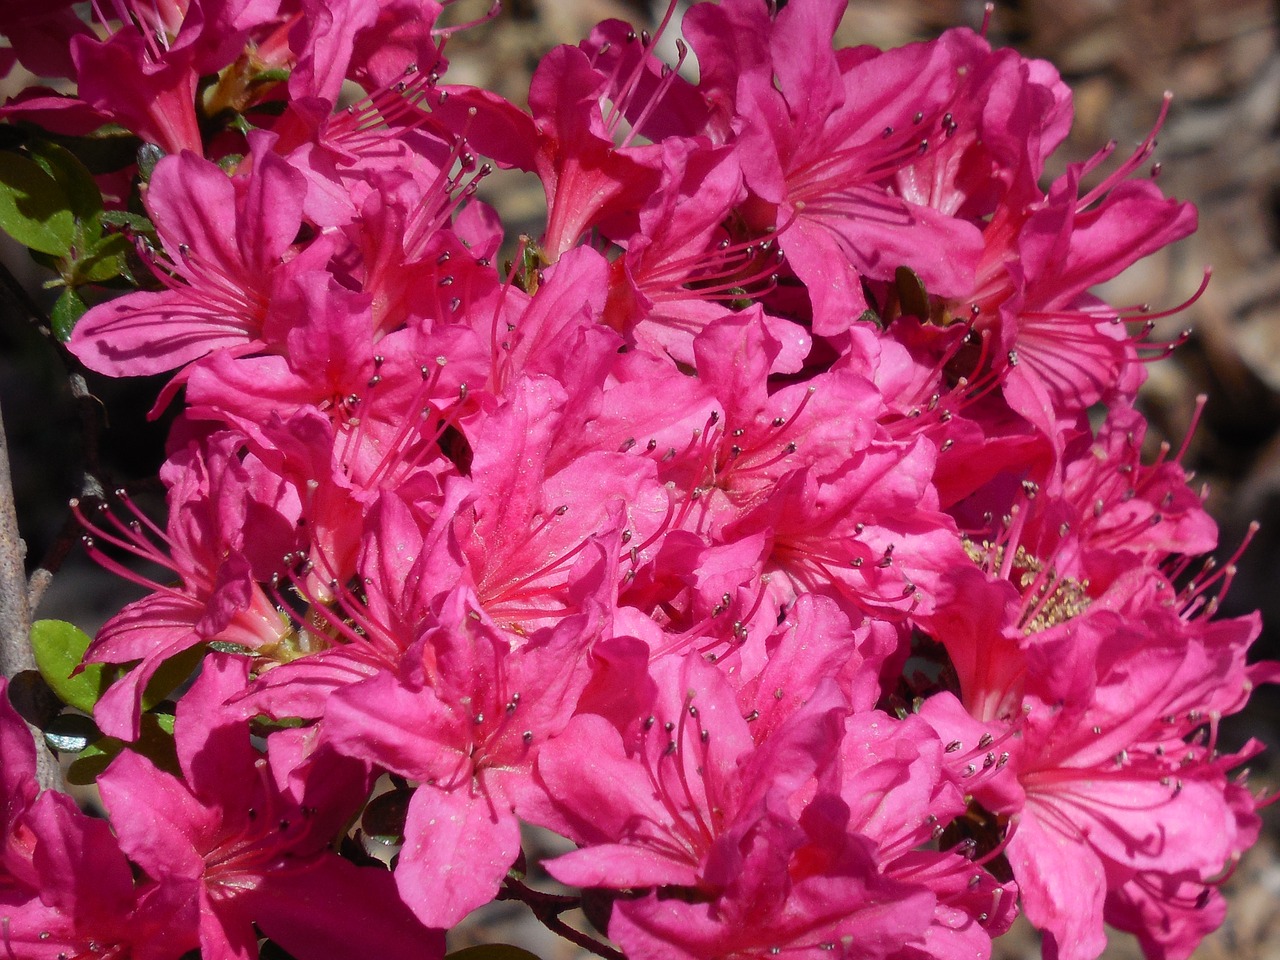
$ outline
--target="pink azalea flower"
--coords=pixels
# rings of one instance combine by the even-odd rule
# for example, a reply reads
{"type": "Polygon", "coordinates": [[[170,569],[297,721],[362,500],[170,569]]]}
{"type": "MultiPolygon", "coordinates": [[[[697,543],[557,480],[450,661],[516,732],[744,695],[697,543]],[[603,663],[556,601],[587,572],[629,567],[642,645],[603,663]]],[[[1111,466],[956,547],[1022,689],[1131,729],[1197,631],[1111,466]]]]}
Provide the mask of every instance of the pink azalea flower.
{"type": "Polygon", "coordinates": [[[819,764],[829,760],[836,743],[835,722],[846,708],[833,684],[821,688],[797,712],[797,718],[758,749],[725,676],[693,655],[658,659],[649,668],[658,698],[624,720],[621,729],[601,715],[579,714],[562,733],[543,747],[538,759],[538,775],[550,802],[541,820],[584,846],[547,864],[548,871],[563,882],[579,886],[639,887],[672,884],[716,893],[724,879],[708,876],[709,858],[722,837],[734,842],[772,804],[783,805],[812,778],[819,764]]]}
{"type": "Polygon", "coordinates": [[[114,376],[178,371],[161,400],[186,392],[165,468],[169,522],[104,513],[86,521],[90,553],[149,589],[102,630],[87,659],[130,666],[96,705],[97,723],[110,736],[135,737],[148,681],[180,653],[204,658],[193,687],[177,695],[176,773],[126,750],[99,781],[112,827],[35,788],[31,740],[0,703],[0,944],[22,960],[85,955],[251,960],[263,935],[297,958],[441,956],[444,928],[497,897],[514,896],[524,823],[557,830],[579,846],[546,867],[610,907],[606,932],[632,960],[700,960],[798,954],[817,960],[970,960],[987,956],[1021,903],[1054,958],[1091,960],[1106,921],[1135,932],[1151,957],[1180,960],[1223,914],[1215,882],[1258,833],[1257,800],[1227,775],[1257,748],[1217,755],[1217,724],[1280,668],[1244,664],[1255,620],[1210,621],[1220,576],[1206,572],[1178,590],[1187,552],[1211,549],[1217,535],[1176,456],[1142,461],[1143,421],[1130,405],[1143,376],[1141,340],[1123,329],[1141,311],[1104,305],[1088,289],[1193,227],[1195,211],[1131,177],[1152,142],[1091,190],[1079,184],[1110,152],[1070,169],[1044,194],[1037,185],[1071,121],[1070,96],[1055,70],[960,29],[898,50],[829,49],[845,5],[837,0],[700,2],[683,19],[699,61],[697,83],[657,57],[658,39],[613,21],[543,59],[524,111],[491,92],[442,83],[445,0],[107,0],[108,31],[91,34],[56,0],[50,14],[1,14],[25,57],[80,76],[75,97],[28,96],[3,111],[83,134],[114,118],[169,152],[138,191],[160,240],[151,262],[158,286],[92,308],[70,343],[86,365],[114,376]],[[538,176],[549,205],[545,232],[499,271],[505,226],[475,197],[492,168],[479,157],[538,176]],[[353,864],[350,827],[384,774],[409,801],[393,872],[353,864]],[[103,552],[107,543],[170,569],[173,583],[142,581],[103,552]],[[202,142],[228,104],[252,130],[202,142]],[[334,114],[349,80],[367,95],[334,114]]]}
{"type": "Polygon", "coordinates": [[[963,289],[970,281],[982,246],[978,227],[903,198],[891,185],[896,172],[910,165],[931,141],[945,138],[961,66],[972,69],[972,55],[953,35],[883,53],[862,48],[836,54],[830,43],[844,5],[825,0],[789,4],[771,22],[765,8],[747,4],[698,5],[684,23],[705,72],[704,96],[732,102],[744,177],[759,200],[754,227],[776,227],[790,268],[805,285],[812,304],[814,332],[826,335],[844,331],[866,306],[860,279],[889,280],[898,266],[910,265],[933,291],[963,289]]]}
{"type": "Polygon", "coordinates": [[[363,957],[369,949],[381,956],[412,958],[443,955],[443,935],[422,928],[397,897],[390,872],[355,866],[330,851],[330,846],[366,793],[369,781],[358,765],[321,754],[283,771],[253,749],[245,723],[221,719],[221,703],[244,687],[247,666],[243,660],[214,655],[178,709],[176,740],[182,780],[161,771],[134,753],[124,752],[99,779],[99,786],[124,850],[168,895],[173,905],[169,923],[192,940],[209,960],[246,960],[257,955],[257,928],[300,960],[363,957]],[[351,916],[366,918],[368,923],[352,924],[351,916]]]}
{"type": "Polygon", "coordinates": [[[439,124],[420,107],[427,92],[435,83],[435,76],[412,65],[390,85],[371,92],[367,97],[336,113],[332,102],[320,97],[302,97],[290,100],[283,115],[266,131],[252,131],[248,138],[253,153],[276,151],[308,179],[308,193],[304,208],[307,219],[322,227],[346,224],[359,216],[370,194],[379,192],[378,178],[394,171],[409,172],[419,183],[440,185],[440,193],[448,193],[448,168],[455,158],[452,135],[431,129],[439,124]]]}
{"type": "Polygon", "coordinates": [[[594,227],[613,234],[612,225],[634,226],[634,213],[653,195],[659,180],[660,151],[652,145],[618,145],[614,138],[622,114],[612,110],[606,118],[604,103],[611,77],[593,64],[582,50],[561,45],[544,57],[533,77],[529,95],[530,116],[494,94],[470,88],[442,87],[432,108],[480,150],[500,164],[537,172],[546,194],[548,209],[547,228],[537,247],[546,263],[554,263],[594,227]]]}
{"type": "Polygon", "coordinates": [[[949,106],[949,122],[944,123],[944,136],[931,142],[924,154],[898,171],[894,178],[897,192],[908,201],[969,222],[980,223],[999,206],[1030,202],[1040,198],[1039,182],[1050,154],[1066,139],[1072,120],[1071,92],[1050,62],[1025,58],[1012,49],[993,51],[984,37],[963,29],[952,29],[944,35],[966,66],[949,106]]]}
{"type": "Polygon", "coordinates": [[[928,481],[936,453],[924,441],[906,445],[872,443],[836,470],[822,476],[812,469],[793,471],[779,480],[761,506],[724,529],[722,536],[732,538],[760,531],[768,532],[772,540],[770,589],[784,601],[809,591],[836,599],[853,615],[902,620],[909,615],[924,617],[932,613],[943,574],[960,563],[962,552],[946,517],[936,509],[936,496],[928,481]]]}
{"type": "Polygon", "coordinates": [[[900,957],[955,958],[989,954],[991,939],[1005,932],[1016,915],[1016,886],[1001,883],[974,861],[974,847],[961,843],[946,849],[932,849],[929,843],[941,837],[945,825],[965,810],[964,792],[973,789],[973,773],[950,760],[941,741],[927,723],[912,715],[899,722],[879,712],[867,711],[848,717],[841,745],[841,778],[839,791],[850,810],[850,829],[875,842],[875,855],[883,874],[901,882],[925,885],[937,897],[933,919],[921,943],[905,944],[900,957]]]}
{"type": "Polygon", "coordinates": [[[435,25],[443,5],[434,0],[302,0],[303,15],[298,19],[290,42],[298,52],[297,64],[289,79],[290,98],[319,97],[333,104],[338,100],[343,79],[348,77],[373,90],[396,81],[412,63],[425,74],[435,69],[440,56],[435,41],[435,25]]]}
{"type": "Polygon", "coordinates": [[[6,956],[34,960],[55,960],[92,955],[106,959],[166,960],[183,952],[188,945],[181,934],[169,929],[167,913],[173,906],[154,885],[135,889],[134,877],[107,822],[84,815],[68,795],[50,791],[40,793],[35,778],[36,750],[29,730],[9,703],[6,680],[0,678],[0,830],[0,947],[6,956]]]}
{"type": "Polygon", "coordinates": [[[1011,407],[1047,436],[1057,438],[1062,420],[1069,422],[1092,404],[1115,395],[1130,399],[1142,378],[1136,344],[1121,321],[1146,319],[1145,313],[1114,308],[1087,292],[1089,288],[1112,278],[1138,259],[1195,231],[1195,207],[1165,197],[1155,183],[1125,179],[1153,150],[1155,130],[1136,153],[1094,189],[1081,193],[1080,180],[1112,152],[1105,149],[1085,164],[1072,166],[1050,189],[1048,196],[1031,204],[1000,207],[983,231],[984,248],[973,292],[954,299],[956,314],[973,316],[975,328],[991,338],[987,358],[1001,376],[1003,393],[1011,407]]]}
{"type": "MultiPolygon", "coordinates": [[[[1014,818],[1006,849],[1029,919],[1048,934],[1059,955],[1074,960],[1095,957],[1104,943],[1102,923],[1109,911],[1159,949],[1189,950],[1213,913],[1212,879],[1250,843],[1256,826],[1253,798],[1227,783],[1227,772],[1255,750],[1223,758],[1191,736],[1207,722],[1212,739],[1219,718],[1239,710],[1253,685],[1271,674],[1244,665],[1244,654],[1258,627],[1249,619],[1208,624],[1200,610],[1208,583],[1194,582],[1179,595],[1155,569],[1114,561],[1096,588],[1084,577],[1079,542],[1063,535],[1072,525],[1052,498],[1020,503],[1010,535],[974,554],[984,568],[1009,580],[990,583],[976,570],[956,578],[964,600],[940,613],[930,627],[950,653],[966,707],[979,725],[931,700],[925,713],[958,747],[1000,735],[1010,753],[1009,774],[977,785],[971,792],[987,809],[1014,818]]],[[[1151,524],[1125,525],[1140,549],[1151,524]]],[[[1151,468],[1149,479],[1159,484],[1159,468],[1151,468]]]]}
{"type": "MultiPolygon", "coordinates": [[[[1106,903],[1119,897],[1114,914],[1145,900],[1149,910],[1185,912],[1188,884],[1196,888],[1195,903],[1207,906],[1215,896],[1209,884],[1251,842],[1258,825],[1251,806],[1229,799],[1225,773],[1252,752],[1217,758],[1212,747],[1186,743],[1186,738],[1207,721],[1214,728],[1218,716],[1239,709],[1251,685],[1243,664],[1243,652],[1257,629],[1256,622],[1227,622],[1191,632],[1171,613],[1162,621],[1149,612],[1143,625],[1117,623],[1110,631],[1078,632],[1062,641],[1086,650],[1065,655],[1059,642],[1032,649],[1019,772],[1027,800],[1007,849],[1029,919],[1050,934],[1064,960],[1083,960],[1100,952],[1106,903]]],[[[1193,945],[1187,934],[1159,933],[1156,927],[1147,936],[1193,945]]]]}
{"type": "MultiPolygon", "coordinates": [[[[631,338],[640,347],[689,365],[694,364],[693,339],[714,320],[729,316],[740,303],[768,292],[782,261],[773,240],[736,240],[724,226],[746,194],[735,150],[709,149],[693,140],[672,140],[663,143],[663,182],[639,214],[639,230],[629,237],[613,237],[627,252],[612,265],[605,321],[631,338]]],[[[776,371],[791,372],[799,369],[810,348],[810,339],[801,326],[765,313],[765,324],[785,348],[774,363],[776,371]]]]}
{"type": "Polygon", "coordinates": [[[327,704],[323,730],[339,752],[365,760],[419,782],[409,808],[396,874],[399,893],[423,923],[447,928],[493,897],[521,847],[516,812],[530,790],[529,773],[536,751],[565,726],[586,680],[586,649],[600,629],[588,614],[575,615],[527,637],[518,647],[486,614],[469,589],[458,586],[441,602],[435,624],[422,633],[398,675],[386,672],[337,692],[327,704]]]}
{"type": "Polygon", "coordinates": [[[21,5],[6,5],[0,12],[0,31],[10,42],[19,62],[37,76],[62,77],[73,75],[75,68],[70,56],[70,42],[73,37],[91,34],[90,27],[80,19],[72,8],[74,0],[61,0],[38,8],[21,5]]]}
{"type": "Polygon", "coordinates": [[[642,899],[618,901],[608,931],[634,960],[713,960],[726,957],[782,954],[814,960],[836,956],[845,960],[877,960],[897,954],[908,942],[922,939],[930,925],[935,898],[923,887],[904,884],[879,874],[864,840],[844,832],[843,811],[839,806],[829,809],[814,803],[797,823],[784,813],[769,810],[749,828],[718,844],[711,867],[725,882],[723,894],[707,902],[649,894],[642,899]]]}
{"type": "Polygon", "coordinates": [[[122,25],[102,41],[88,35],[73,38],[71,49],[81,98],[104,117],[137,133],[144,141],[157,144],[168,154],[186,150],[203,152],[203,144],[195,112],[196,85],[199,79],[190,46],[193,22],[198,33],[201,16],[184,17],[174,6],[163,12],[177,16],[165,17],[156,5],[128,4],[126,0],[117,0],[116,7],[122,25]]]}
{"type": "Polygon", "coordinates": [[[789,347],[774,336],[766,319],[760,312],[750,310],[714,321],[693,343],[699,378],[721,405],[715,419],[692,438],[683,456],[677,456],[663,474],[687,492],[690,501],[681,511],[682,522],[718,537],[724,528],[768,499],[783,476],[803,468],[824,477],[843,470],[871,444],[884,403],[869,381],[849,370],[817,375],[801,383],[774,388],[769,376],[789,347]]]}
{"type": "Polygon", "coordinates": [[[91,308],[76,326],[69,347],[88,367],[117,377],[170,371],[214,350],[227,349],[246,354],[283,335],[270,311],[278,273],[287,274],[291,268],[281,264],[294,254],[293,244],[300,226],[305,180],[282,161],[269,155],[257,159],[250,177],[230,178],[217,166],[190,152],[162,159],[150,180],[146,203],[168,259],[157,263],[157,275],[168,289],[160,292],[139,291],[91,308]]]}
{"type": "Polygon", "coordinates": [[[195,111],[195,88],[200,75],[195,68],[196,43],[205,23],[198,0],[187,11],[186,4],[140,4],[125,0],[115,0],[95,10],[106,36],[101,39],[91,24],[82,23],[71,10],[23,16],[9,23],[19,55],[33,61],[43,75],[74,77],[78,85],[77,97],[54,94],[27,96],[6,106],[4,114],[83,134],[109,123],[116,122],[168,152],[203,149],[195,111]],[[55,55],[48,45],[56,36],[63,41],[62,51],[55,55]],[[79,129],[65,129],[67,118],[79,129]]]}
{"type": "Polygon", "coordinates": [[[469,469],[472,494],[452,515],[439,518],[449,535],[436,538],[429,581],[443,586],[467,582],[492,618],[518,635],[556,622],[596,601],[611,603],[616,583],[616,567],[631,539],[649,540],[645,491],[661,497],[651,461],[615,452],[598,451],[580,456],[561,469],[554,469],[554,435],[564,427],[558,414],[563,398],[553,379],[540,377],[518,381],[509,400],[468,434],[475,456],[469,469]],[[598,567],[597,550],[613,554],[604,568],[598,567]]]}
{"type": "Polygon", "coordinates": [[[1072,524],[1084,552],[1083,562],[1090,579],[1101,586],[1131,566],[1135,557],[1145,565],[1155,566],[1172,554],[1199,555],[1214,550],[1218,541],[1216,526],[1204,508],[1203,497],[1188,487],[1188,475],[1176,457],[1167,460],[1167,445],[1153,463],[1142,463],[1141,448],[1146,432],[1145,420],[1133,408],[1117,404],[1111,407],[1090,448],[1064,465],[1063,494],[1077,512],[1072,524]]]}
{"type": "Polygon", "coordinates": [[[298,493],[252,456],[243,456],[243,438],[225,433],[213,436],[203,446],[192,445],[172,456],[160,473],[169,486],[170,520],[163,531],[125,501],[135,518],[125,523],[106,510],[100,523],[85,522],[92,534],[85,541],[95,559],[109,569],[154,591],[126,607],[103,627],[86,656],[99,662],[142,662],[108,690],[96,707],[96,720],[106,733],[132,740],[138,736],[141,692],[164,661],[205,641],[219,640],[253,649],[283,642],[291,627],[259,584],[273,575],[283,555],[297,545],[298,493]],[[175,585],[156,584],[130,571],[98,550],[97,539],[172,570],[179,579],[175,585]]]}

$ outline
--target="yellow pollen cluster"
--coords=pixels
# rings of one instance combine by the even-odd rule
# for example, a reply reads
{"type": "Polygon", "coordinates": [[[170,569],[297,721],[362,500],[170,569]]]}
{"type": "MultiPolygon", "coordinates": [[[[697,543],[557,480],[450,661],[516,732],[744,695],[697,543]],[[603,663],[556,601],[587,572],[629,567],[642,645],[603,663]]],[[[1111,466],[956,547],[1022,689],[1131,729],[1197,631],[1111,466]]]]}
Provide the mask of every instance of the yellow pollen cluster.
{"type": "MultiPolygon", "coordinates": [[[[1040,632],[1062,623],[1085,612],[1092,601],[1088,595],[1089,582],[1059,576],[1019,544],[1015,551],[1009,580],[1024,594],[1023,630],[1025,634],[1040,632]]],[[[979,544],[967,538],[962,538],[963,549],[972,561],[992,575],[1003,568],[1005,547],[985,541],[979,544]]]]}

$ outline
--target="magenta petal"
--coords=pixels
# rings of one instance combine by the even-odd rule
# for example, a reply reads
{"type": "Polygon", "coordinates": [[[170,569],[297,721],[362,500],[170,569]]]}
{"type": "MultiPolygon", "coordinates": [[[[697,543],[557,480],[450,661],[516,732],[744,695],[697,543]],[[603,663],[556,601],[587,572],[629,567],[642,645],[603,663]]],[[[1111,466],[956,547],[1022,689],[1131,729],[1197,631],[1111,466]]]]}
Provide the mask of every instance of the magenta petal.
{"type": "Polygon", "coordinates": [[[1037,816],[1023,816],[1006,849],[1006,854],[1017,878],[1026,916],[1036,927],[1055,937],[1060,960],[1095,960],[1106,944],[1102,916],[1106,882],[1102,864],[1089,847],[1078,839],[1045,826],[1037,816]]]}
{"type": "Polygon", "coordinates": [[[254,915],[250,906],[241,898],[213,899],[206,888],[200,891],[199,935],[201,960],[256,960],[258,936],[252,925],[254,915]]]}
{"type": "Polygon", "coordinates": [[[36,801],[28,823],[40,839],[33,859],[40,875],[42,900],[68,914],[74,914],[87,926],[111,922],[132,910],[135,899],[132,874],[108,823],[83,814],[68,795],[47,791],[36,801]]]}
{"type": "MultiPolygon", "coordinates": [[[[660,796],[655,796],[649,785],[644,767],[625,754],[619,731],[604,717],[586,714],[574,718],[563,732],[542,748],[537,763],[539,775],[556,804],[561,821],[546,824],[581,843],[597,844],[626,835],[628,824],[645,822],[662,823],[669,818],[660,796]]],[[[668,860],[672,870],[684,871],[688,864],[687,856],[677,860],[668,860]]],[[[553,875],[560,876],[554,867],[548,866],[553,875]]]]}
{"type": "Polygon", "coordinates": [[[204,838],[217,832],[220,817],[218,809],[203,806],[179,780],[157,769],[139,755],[125,750],[99,778],[98,785],[125,853],[152,877],[179,876],[197,880],[205,871],[204,838]]]}
{"type": "Polygon", "coordinates": [[[237,202],[235,184],[221,168],[196,153],[185,151],[165,158],[155,166],[147,196],[147,207],[166,250],[174,258],[180,257],[183,244],[203,262],[223,266],[239,262],[239,246],[237,234],[237,202]]]}
{"type": "Polygon", "coordinates": [[[153,61],[140,31],[118,30],[102,42],[83,35],[71,39],[72,55],[77,64],[80,94],[87,103],[135,132],[146,141],[158,144],[168,153],[202,149],[202,141],[194,107],[197,76],[184,52],[175,51],[158,63],[153,61]]]}
{"type": "Polygon", "coordinates": [[[439,771],[466,759],[450,741],[464,739],[455,735],[456,721],[443,707],[431,691],[411,690],[389,673],[382,672],[363,682],[340,689],[331,698],[326,709],[326,735],[340,753],[372,762],[407,777],[424,780],[437,775],[439,771]]]}
{"type": "Polygon", "coordinates": [[[405,829],[405,842],[396,871],[396,883],[404,900],[423,923],[431,927],[451,927],[470,911],[492,900],[520,848],[519,823],[503,799],[465,786],[447,792],[430,786],[419,787],[411,802],[405,829]]]}
{"type": "Polygon", "coordinates": [[[161,373],[177,368],[212,351],[246,347],[251,342],[243,323],[214,311],[198,292],[181,288],[163,292],[138,291],[94,307],[77,324],[67,347],[90,369],[111,376],[140,376],[161,373]]]}
{"type": "Polygon", "coordinates": [[[0,677],[0,809],[4,810],[5,820],[0,826],[7,827],[12,819],[35,800],[38,789],[35,780],[36,755],[34,742],[30,732],[8,699],[7,679],[0,677]]]}
{"type": "Polygon", "coordinates": [[[219,800],[232,807],[244,802],[249,793],[242,782],[251,775],[259,755],[252,746],[241,723],[224,709],[224,704],[244,689],[247,682],[248,662],[246,658],[214,653],[204,659],[200,676],[178,705],[175,742],[186,785],[198,796],[206,800],[219,800]]]}
{"type": "Polygon", "coordinates": [[[147,660],[137,666],[111,685],[94,707],[94,718],[100,729],[107,735],[130,741],[136,740],[141,733],[141,699],[147,685],[168,657],[178,654],[196,645],[199,641],[198,636],[192,632],[179,642],[156,648],[147,660]]]}
{"type": "Polygon", "coordinates": [[[840,215],[802,210],[794,225],[780,234],[779,241],[793,269],[808,288],[814,311],[814,333],[838,334],[857,319],[865,305],[859,278],[891,279],[899,266],[909,266],[919,277],[931,294],[958,295],[971,289],[983,245],[980,231],[973,225],[866,187],[855,187],[842,196],[840,215]]]}
{"type": "Polygon", "coordinates": [[[697,868],[691,864],[680,864],[650,848],[618,843],[597,845],[565,854],[545,864],[547,871],[560,882],[577,887],[616,887],[625,879],[626,886],[639,888],[665,885],[696,886],[699,878],[697,868]]]}
{"type": "Polygon", "coordinates": [[[425,929],[400,899],[393,875],[375,868],[361,868],[337,856],[323,856],[296,868],[285,867],[265,875],[262,883],[253,891],[252,906],[254,920],[262,932],[299,960],[341,960],[367,957],[382,960],[434,960],[444,954],[444,931],[425,929]]]}

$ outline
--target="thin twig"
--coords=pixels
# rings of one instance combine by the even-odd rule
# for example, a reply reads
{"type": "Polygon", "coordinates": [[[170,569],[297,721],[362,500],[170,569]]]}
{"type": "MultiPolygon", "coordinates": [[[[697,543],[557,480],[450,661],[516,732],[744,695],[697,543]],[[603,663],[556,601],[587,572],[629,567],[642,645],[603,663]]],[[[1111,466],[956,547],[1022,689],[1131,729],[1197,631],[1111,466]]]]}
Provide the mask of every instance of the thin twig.
{"type": "Polygon", "coordinates": [[[19,533],[13,495],[6,437],[2,420],[0,420],[0,674],[10,680],[20,671],[35,668],[34,658],[29,646],[30,611],[28,606],[25,567],[26,546],[19,533]]]}
{"type": "Polygon", "coordinates": [[[560,914],[580,906],[581,898],[545,893],[534,889],[508,875],[497,899],[514,900],[524,903],[531,911],[536,919],[552,932],[578,946],[607,960],[626,960],[625,955],[567,924],[560,918],[560,914]]]}
{"type": "Polygon", "coordinates": [[[37,743],[37,781],[43,789],[60,789],[63,784],[60,768],[55,758],[45,749],[43,734],[34,721],[44,718],[51,706],[36,672],[36,663],[29,639],[31,622],[25,566],[26,546],[19,533],[12,486],[6,435],[0,417],[0,673],[9,681],[19,680],[10,689],[11,700],[26,720],[37,743]]]}
{"type": "MultiPolygon", "coordinates": [[[[32,573],[28,582],[28,606],[30,614],[34,616],[53,577],[59,570],[79,540],[83,530],[74,515],[68,513],[61,528],[56,535],[38,565],[32,573]]],[[[100,498],[81,496],[82,509],[91,509],[100,498]]]]}

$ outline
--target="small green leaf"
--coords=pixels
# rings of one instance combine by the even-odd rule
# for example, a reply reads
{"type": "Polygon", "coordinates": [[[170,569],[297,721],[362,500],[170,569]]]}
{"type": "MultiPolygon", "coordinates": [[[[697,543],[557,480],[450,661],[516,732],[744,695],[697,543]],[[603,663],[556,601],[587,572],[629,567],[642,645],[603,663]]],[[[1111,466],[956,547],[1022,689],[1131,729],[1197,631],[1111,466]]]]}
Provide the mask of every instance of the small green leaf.
{"type": "Polygon", "coordinates": [[[108,124],[85,136],[69,136],[41,130],[41,135],[69,151],[93,174],[101,174],[119,171],[135,163],[141,140],[123,127],[115,124],[108,124]]]}
{"type": "Polygon", "coordinates": [[[35,163],[15,153],[0,152],[0,226],[16,240],[28,248],[57,256],[65,256],[69,251],[75,232],[75,221],[70,201],[58,183],[35,163]]]}
{"type": "Polygon", "coordinates": [[[517,946],[506,944],[483,944],[462,949],[446,955],[446,960],[540,960],[538,955],[517,946]]]}
{"type": "Polygon", "coordinates": [[[865,309],[858,318],[858,322],[868,323],[873,324],[878,327],[883,327],[882,319],[876,311],[871,309],[865,309]]]}
{"type": "Polygon", "coordinates": [[[109,234],[102,237],[80,258],[74,263],[74,283],[98,283],[120,276],[126,265],[126,259],[131,249],[131,245],[126,237],[120,234],[109,234]]]}
{"type": "Polygon", "coordinates": [[[78,713],[63,713],[51,721],[45,728],[43,732],[47,744],[56,751],[62,753],[80,753],[103,736],[101,732],[91,718],[78,713]]]}
{"type": "Polygon", "coordinates": [[[208,642],[208,646],[211,651],[232,655],[241,656],[254,656],[255,653],[253,649],[243,645],[229,641],[215,641],[208,642]]]}
{"type": "Polygon", "coordinates": [[[67,770],[67,779],[70,784],[84,786],[92,784],[122,750],[127,748],[149,759],[159,769],[180,777],[181,773],[173,737],[174,715],[167,713],[148,713],[142,715],[140,738],[135,743],[127,744],[115,737],[103,737],[85,748],[67,770]]]}
{"type": "Polygon", "coordinates": [[[246,136],[256,128],[242,113],[236,112],[231,117],[226,124],[228,128],[246,136]]]}
{"type": "Polygon", "coordinates": [[[63,702],[86,713],[92,713],[94,706],[113,678],[108,672],[110,668],[103,664],[88,664],[73,676],[72,672],[80,665],[91,638],[72,624],[56,620],[40,620],[33,624],[31,630],[31,642],[39,671],[45,680],[63,702]]]}
{"type": "Polygon", "coordinates": [[[67,287],[58,298],[50,312],[50,321],[53,332],[58,339],[63,342],[68,340],[76,323],[87,310],[87,305],[74,287],[67,287]]]}
{"type": "Polygon", "coordinates": [[[87,746],[67,769],[66,776],[68,783],[78,786],[87,786],[92,784],[124,747],[124,743],[117,738],[103,737],[96,742],[87,746]]]}
{"type": "Polygon", "coordinates": [[[276,83],[285,81],[290,78],[291,72],[288,68],[280,67],[261,70],[254,76],[252,82],[256,84],[276,83]]]}
{"type": "Polygon", "coordinates": [[[316,720],[299,717],[293,717],[271,718],[264,714],[259,714],[251,718],[251,732],[256,736],[267,738],[271,733],[283,730],[304,728],[315,724],[316,720]]]}
{"type": "Polygon", "coordinates": [[[155,228],[152,222],[145,216],[127,211],[113,210],[103,211],[101,218],[103,223],[120,227],[127,227],[135,233],[144,234],[154,234],[155,228]]]}
{"type": "Polygon", "coordinates": [[[59,186],[68,200],[73,216],[85,222],[94,221],[104,211],[101,193],[89,170],[71,152],[56,144],[46,141],[33,141],[27,146],[32,158],[59,186]]]}

